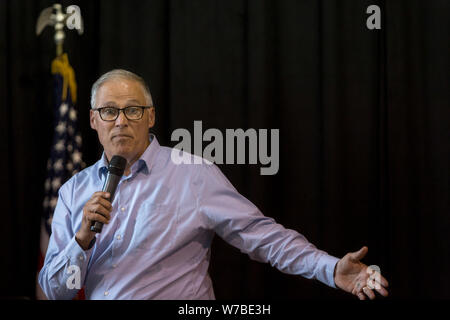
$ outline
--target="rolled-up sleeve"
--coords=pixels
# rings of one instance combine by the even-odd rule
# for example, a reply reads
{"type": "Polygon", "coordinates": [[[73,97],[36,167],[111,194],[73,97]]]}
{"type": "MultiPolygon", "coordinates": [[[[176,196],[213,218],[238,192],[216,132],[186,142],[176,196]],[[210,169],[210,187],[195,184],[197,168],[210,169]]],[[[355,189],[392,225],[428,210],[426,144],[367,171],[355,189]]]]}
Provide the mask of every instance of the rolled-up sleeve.
{"type": "Polygon", "coordinates": [[[195,181],[196,196],[198,197],[198,206],[206,225],[213,230],[223,239],[230,244],[238,248],[244,253],[248,254],[253,260],[270,263],[274,267],[285,273],[299,275],[310,279],[312,278],[335,288],[334,277],[334,269],[338,259],[317,248],[298,232],[284,227],[272,218],[264,216],[257,207],[238,192],[218,168],[214,165],[204,165],[199,167],[198,177],[195,181]]]}
{"type": "Polygon", "coordinates": [[[57,204],[54,213],[52,223],[52,232],[46,254],[44,265],[39,274],[39,283],[48,299],[72,299],[78,292],[77,284],[83,285],[87,273],[89,260],[92,253],[92,248],[86,251],[81,248],[75,239],[75,233],[72,226],[71,213],[67,204],[67,199],[71,199],[70,190],[67,184],[61,187],[57,204]]]}

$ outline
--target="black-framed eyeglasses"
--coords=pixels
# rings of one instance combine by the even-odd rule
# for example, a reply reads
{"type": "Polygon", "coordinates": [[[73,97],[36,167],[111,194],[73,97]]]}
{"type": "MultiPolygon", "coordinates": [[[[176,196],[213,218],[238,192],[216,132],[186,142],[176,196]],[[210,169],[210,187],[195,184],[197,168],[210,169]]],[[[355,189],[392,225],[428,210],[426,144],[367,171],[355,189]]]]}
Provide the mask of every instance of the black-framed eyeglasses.
{"type": "Polygon", "coordinates": [[[104,121],[115,121],[118,117],[121,110],[124,114],[128,120],[140,120],[142,117],[144,112],[146,108],[151,108],[154,106],[129,106],[124,108],[108,107],[95,108],[94,111],[98,111],[101,119],[104,121]]]}

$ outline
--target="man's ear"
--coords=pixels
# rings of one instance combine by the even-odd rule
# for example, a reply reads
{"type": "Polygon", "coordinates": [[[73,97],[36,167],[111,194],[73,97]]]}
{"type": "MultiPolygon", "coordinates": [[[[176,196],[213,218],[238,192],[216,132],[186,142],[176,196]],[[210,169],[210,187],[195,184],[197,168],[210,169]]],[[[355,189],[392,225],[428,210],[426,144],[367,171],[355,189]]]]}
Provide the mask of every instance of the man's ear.
{"type": "Polygon", "coordinates": [[[148,111],[149,123],[149,128],[152,128],[154,126],[155,122],[155,109],[156,108],[152,107],[148,109],[149,113],[148,111]]]}
{"type": "Polygon", "coordinates": [[[90,125],[92,129],[97,130],[96,127],[95,111],[91,109],[90,112],[90,125]]]}

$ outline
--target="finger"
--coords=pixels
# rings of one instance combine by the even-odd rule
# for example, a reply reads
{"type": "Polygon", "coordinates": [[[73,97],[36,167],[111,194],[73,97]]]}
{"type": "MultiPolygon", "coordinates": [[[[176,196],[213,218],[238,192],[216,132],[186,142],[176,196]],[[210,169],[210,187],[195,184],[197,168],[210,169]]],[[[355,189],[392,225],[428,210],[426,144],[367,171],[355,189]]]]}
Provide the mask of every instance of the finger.
{"type": "Polygon", "coordinates": [[[362,287],[361,283],[359,280],[355,285],[352,291],[352,294],[357,295],[357,293],[359,293],[361,291],[362,287]]]}
{"type": "Polygon", "coordinates": [[[370,276],[370,278],[365,282],[367,282],[367,286],[368,288],[373,290],[374,289],[380,294],[385,297],[388,296],[388,291],[384,288],[384,284],[388,284],[386,280],[386,279],[382,278],[380,274],[377,272],[378,273],[374,276],[370,276]]]}
{"type": "Polygon", "coordinates": [[[379,278],[375,278],[375,279],[379,279],[380,280],[379,283],[384,287],[388,287],[389,285],[388,281],[380,274],[379,278]]]}
{"type": "Polygon", "coordinates": [[[112,206],[110,202],[108,200],[101,197],[96,197],[92,199],[87,203],[86,203],[85,207],[92,211],[96,211],[95,209],[98,207],[102,207],[106,209],[108,212],[112,211],[112,206]]]}
{"type": "Polygon", "coordinates": [[[84,210],[91,211],[97,211],[98,207],[102,207],[106,209],[108,212],[112,211],[112,206],[110,202],[106,199],[103,198],[103,197],[96,195],[97,196],[93,196],[85,205],[84,210]]]}
{"type": "Polygon", "coordinates": [[[375,290],[381,295],[385,297],[387,297],[389,294],[387,290],[383,287],[380,285],[376,287],[375,290]]]}
{"type": "Polygon", "coordinates": [[[92,196],[91,199],[95,197],[100,197],[108,199],[110,198],[110,193],[108,192],[99,191],[95,192],[92,196]]]}
{"type": "Polygon", "coordinates": [[[89,212],[87,216],[88,220],[91,222],[96,222],[96,221],[100,222],[104,224],[109,224],[109,219],[108,219],[102,215],[98,213],[94,212],[89,212]]]}
{"type": "Polygon", "coordinates": [[[109,209],[104,207],[103,205],[99,204],[94,204],[96,205],[91,205],[89,208],[89,212],[96,213],[101,215],[108,219],[112,218],[111,217],[110,212],[112,211],[109,209]]]}
{"type": "Polygon", "coordinates": [[[350,254],[351,259],[359,261],[360,260],[367,254],[368,250],[369,249],[365,246],[359,250],[359,251],[351,253],[350,254]]]}
{"type": "Polygon", "coordinates": [[[357,297],[361,300],[365,300],[366,299],[365,295],[361,292],[359,292],[358,294],[357,292],[357,297]]]}
{"type": "Polygon", "coordinates": [[[95,200],[91,203],[94,204],[99,204],[101,205],[110,211],[112,210],[112,206],[110,201],[109,200],[102,197],[97,197],[99,198],[95,198],[95,200]]]}
{"type": "Polygon", "coordinates": [[[374,293],[369,287],[365,286],[364,288],[363,286],[363,292],[372,300],[376,299],[375,298],[375,294],[374,293]]]}
{"type": "Polygon", "coordinates": [[[388,287],[389,285],[388,281],[378,272],[374,272],[374,273],[370,275],[368,280],[369,288],[372,289],[377,289],[383,287],[388,287]]]}
{"type": "Polygon", "coordinates": [[[379,271],[377,271],[370,266],[368,267],[367,268],[367,273],[371,275],[369,277],[379,283],[384,287],[388,287],[389,285],[388,281],[383,277],[379,271]]]}
{"type": "Polygon", "coordinates": [[[95,193],[94,193],[89,201],[91,203],[96,203],[100,201],[103,201],[110,202],[109,196],[110,198],[110,193],[106,192],[97,192],[95,193]]]}

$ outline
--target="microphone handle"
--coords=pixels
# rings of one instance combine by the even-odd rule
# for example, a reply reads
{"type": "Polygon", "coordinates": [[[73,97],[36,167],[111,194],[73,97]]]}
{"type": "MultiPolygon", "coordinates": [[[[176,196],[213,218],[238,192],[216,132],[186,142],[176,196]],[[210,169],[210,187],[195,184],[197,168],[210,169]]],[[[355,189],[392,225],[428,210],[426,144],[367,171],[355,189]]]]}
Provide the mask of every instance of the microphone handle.
{"type": "MultiPolygon", "coordinates": [[[[104,184],[102,190],[104,192],[108,192],[110,193],[110,197],[108,200],[112,203],[113,201],[115,192],[119,182],[121,178],[122,177],[114,174],[108,173],[104,184]]],[[[98,221],[95,221],[91,226],[91,231],[98,233],[102,232],[103,225],[104,224],[98,221]]]]}

